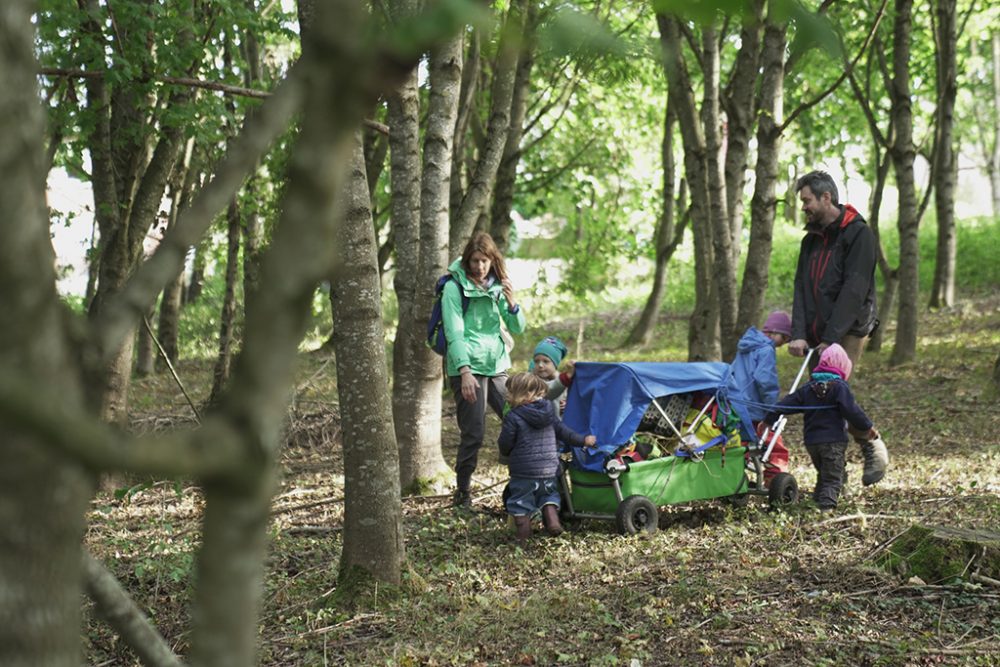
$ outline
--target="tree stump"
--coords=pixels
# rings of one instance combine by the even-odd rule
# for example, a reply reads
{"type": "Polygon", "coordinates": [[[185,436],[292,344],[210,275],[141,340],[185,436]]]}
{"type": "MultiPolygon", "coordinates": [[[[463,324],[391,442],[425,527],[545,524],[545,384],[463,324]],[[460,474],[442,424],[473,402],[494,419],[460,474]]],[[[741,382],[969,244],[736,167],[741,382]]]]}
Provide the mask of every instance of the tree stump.
{"type": "Polygon", "coordinates": [[[1000,532],[966,529],[943,526],[930,526],[914,525],[901,535],[877,559],[878,564],[888,570],[906,577],[917,577],[930,584],[945,582],[957,579],[989,581],[1000,579],[1000,532]]]}

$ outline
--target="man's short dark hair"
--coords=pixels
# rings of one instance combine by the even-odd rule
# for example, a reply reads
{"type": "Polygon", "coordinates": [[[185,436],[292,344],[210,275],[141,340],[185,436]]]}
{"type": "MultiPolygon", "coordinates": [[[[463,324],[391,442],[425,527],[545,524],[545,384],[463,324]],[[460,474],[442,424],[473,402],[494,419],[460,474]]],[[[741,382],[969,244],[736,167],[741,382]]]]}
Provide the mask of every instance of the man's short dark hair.
{"type": "Polygon", "coordinates": [[[798,179],[795,190],[797,194],[803,188],[808,186],[815,197],[820,198],[822,194],[826,192],[830,193],[831,199],[831,203],[835,205],[839,204],[838,189],[833,179],[826,171],[816,170],[806,174],[798,179]]]}

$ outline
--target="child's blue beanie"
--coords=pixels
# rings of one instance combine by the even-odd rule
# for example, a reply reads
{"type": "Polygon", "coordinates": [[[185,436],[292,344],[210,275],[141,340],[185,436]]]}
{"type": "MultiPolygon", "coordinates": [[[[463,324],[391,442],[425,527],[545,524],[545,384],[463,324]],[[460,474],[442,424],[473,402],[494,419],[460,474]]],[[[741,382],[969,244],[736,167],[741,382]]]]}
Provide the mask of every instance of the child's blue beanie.
{"type": "Polygon", "coordinates": [[[558,368],[562,360],[568,351],[566,347],[561,340],[553,336],[550,336],[543,339],[534,349],[533,356],[541,354],[551,359],[554,365],[558,368]]]}

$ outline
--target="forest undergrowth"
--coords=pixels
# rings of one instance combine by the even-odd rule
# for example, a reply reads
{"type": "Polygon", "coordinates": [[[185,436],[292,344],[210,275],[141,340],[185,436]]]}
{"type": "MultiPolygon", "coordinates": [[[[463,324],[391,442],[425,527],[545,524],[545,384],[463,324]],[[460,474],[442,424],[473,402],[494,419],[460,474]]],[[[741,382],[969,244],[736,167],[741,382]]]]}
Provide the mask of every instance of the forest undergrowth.
{"type": "MultiPolygon", "coordinates": [[[[267,665],[740,665],[1000,665],[1000,586],[959,580],[926,581],[880,570],[873,557],[891,547],[893,539],[915,522],[994,531],[1000,522],[1000,414],[989,376],[1000,345],[1000,296],[988,295],[922,316],[918,363],[890,369],[888,349],[866,353],[851,385],[883,434],[893,456],[887,477],[877,486],[861,488],[861,452],[851,445],[847,494],[834,514],[820,514],[805,502],[781,512],[769,512],[760,498],[740,509],[714,500],[663,509],[655,535],[618,536],[612,522],[589,521],[555,539],[537,534],[525,549],[514,544],[499,498],[505,474],[489,444],[482,453],[472,513],[453,510],[446,495],[403,499],[409,575],[402,589],[377,589],[348,607],[336,596],[344,481],[333,363],[320,354],[303,355],[282,458],[282,479],[274,501],[261,633],[261,663],[267,665]]],[[[194,548],[199,540],[200,492],[190,484],[135,481],[131,488],[100,493],[93,503],[87,545],[115,573],[181,655],[188,646],[194,548]]],[[[514,354],[523,369],[535,337],[555,333],[568,341],[572,356],[597,360],[683,360],[686,323],[683,317],[664,317],[652,346],[642,350],[616,347],[635,313],[610,313],[578,321],[555,322],[526,333],[514,354]]],[[[133,429],[145,431],[188,426],[191,412],[171,377],[162,374],[133,383],[133,429]]],[[[86,602],[88,665],[139,664],[86,602]]],[[[816,479],[800,441],[800,422],[794,418],[787,433],[793,473],[807,494],[816,479]]],[[[178,372],[196,398],[208,393],[210,363],[185,362],[178,372]]],[[[445,458],[453,459],[455,442],[453,408],[445,401],[445,458]]],[[[785,389],[794,377],[798,361],[780,351],[779,370],[785,389]]],[[[490,419],[491,438],[499,423],[490,419]]]]}

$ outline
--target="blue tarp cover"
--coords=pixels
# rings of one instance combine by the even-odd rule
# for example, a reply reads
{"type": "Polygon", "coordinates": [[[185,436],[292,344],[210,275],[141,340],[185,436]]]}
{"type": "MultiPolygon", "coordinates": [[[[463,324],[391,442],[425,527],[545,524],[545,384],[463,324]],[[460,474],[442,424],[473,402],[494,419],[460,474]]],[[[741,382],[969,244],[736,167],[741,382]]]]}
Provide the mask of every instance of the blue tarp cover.
{"type": "Polygon", "coordinates": [[[581,434],[596,435],[599,452],[574,452],[576,463],[584,469],[603,470],[603,459],[631,438],[653,399],[674,394],[701,391],[716,394],[726,405],[731,406],[748,425],[740,390],[733,385],[729,364],[717,362],[636,362],[610,363],[576,362],[573,384],[569,387],[567,406],[563,418],[566,425],[581,434]]]}

